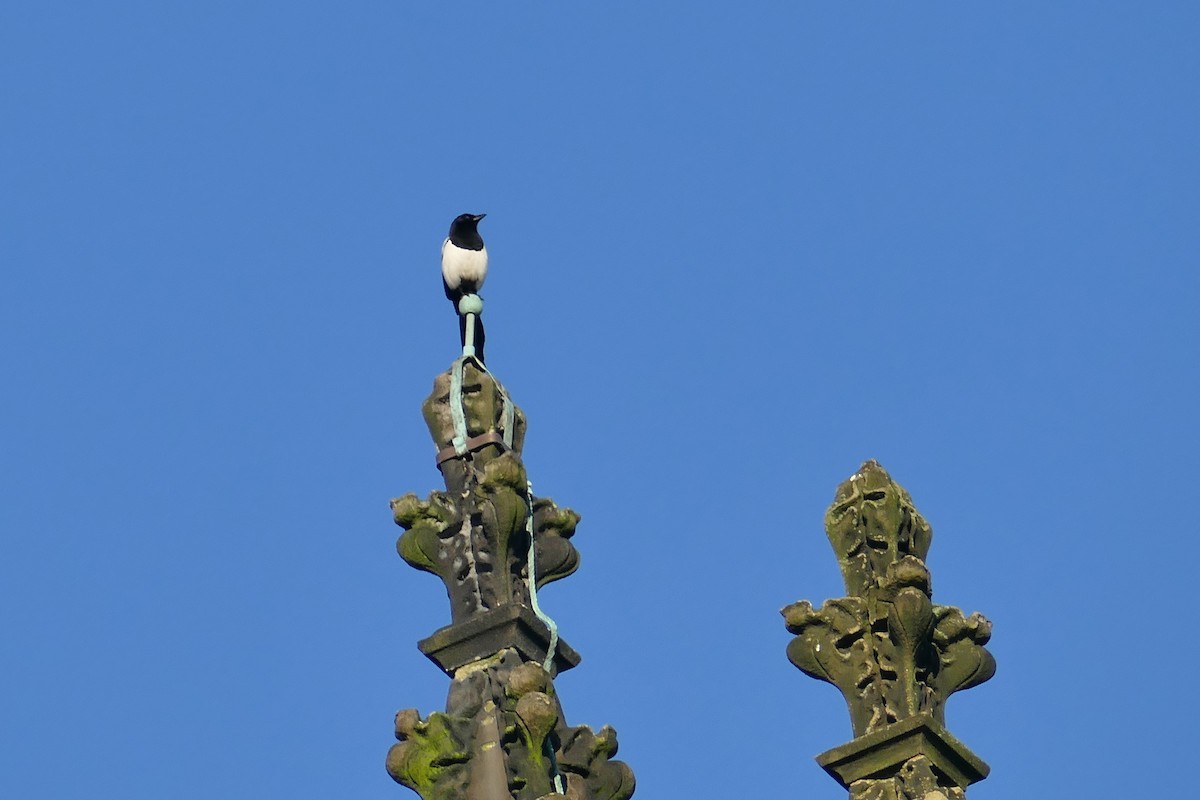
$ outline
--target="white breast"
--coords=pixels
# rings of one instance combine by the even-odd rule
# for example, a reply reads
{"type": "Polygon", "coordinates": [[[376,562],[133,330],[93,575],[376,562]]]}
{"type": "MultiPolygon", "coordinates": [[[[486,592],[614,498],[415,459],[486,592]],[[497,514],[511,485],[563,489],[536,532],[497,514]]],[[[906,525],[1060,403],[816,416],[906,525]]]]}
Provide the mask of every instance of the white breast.
{"type": "Polygon", "coordinates": [[[443,243],[441,265],[443,278],[451,290],[457,290],[464,282],[472,286],[477,290],[482,287],[487,273],[488,258],[486,248],[477,251],[457,247],[448,239],[443,243]]]}

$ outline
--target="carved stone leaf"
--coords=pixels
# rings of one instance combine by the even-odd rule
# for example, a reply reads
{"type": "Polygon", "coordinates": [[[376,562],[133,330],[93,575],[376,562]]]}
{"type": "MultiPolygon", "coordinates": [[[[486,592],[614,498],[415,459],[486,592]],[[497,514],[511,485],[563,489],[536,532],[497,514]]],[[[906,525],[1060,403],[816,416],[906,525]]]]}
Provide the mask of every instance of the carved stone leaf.
{"type": "Polygon", "coordinates": [[[929,599],[922,591],[912,588],[905,588],[898,592],[893,602],[892,611],[888,618],[888,626],[893,640],[903,654],[902,658],[907,661],[915,657],[917,650],[926,641],[934,622],[932,607],[929,599]]]}
{"type": "Polygon", "coordinates": [[[407,530],[419,525],[428,525],[437,530],[444,530],[452,524],[455,516],[455,509],[442,492],[433,492],[428,501],[422,501],[414,492],[395,499],[390,503],[396,523],[407,530]]]}
{"type": "Polygon", "coordinates": [[[581,516],[569,508],[560,508],[547,498],[538,498],[534,505],[534,517],[537,546],[536,559],[537,573],[536,577],[538,589],[546,584],[567,577],[579,567],[579,553],[569,540],[574,534],[581,516]]]}
{"type": "Polygon", "coordinates": [[[539,538],[536,547],[537,585],[539,589],[545,585],[573,574],[579,567],[579,553],[570,542],[564,539],[549,537],[539,538]]]}
{"type": "Polygon", "coordinates": [[[597,734],[585,726],[567,729],[563,736],[563,744],[559,757],[559,766],[567,776],[569,785],[582,785],[580,796],[588,800],[627,800],[634,792],[636,784],[632,770],[623,762],[610,760],[618,752],[617,731],[606,725],[597,734]]]}
{"type": "Polygon", "coordinates": [[[394,519],[405,531],[397,541],[397,551],[405,561],[415,568],[437,575],[447,581],[449,568],[442,554],[442,539],[459,524],[459,516],[443,493],[434,492],[427,501],[422,501],[413,493],[391,501],[394,519]]]}
{"type": "Polygon", "coordinates": [[[956,691],[967,689],[982,683],[994,676],[997,664],[991,653],[982,646],[990,638],[991,628],[990,622],[976,612],[966,619],[958,608],[938,606],[935,611],[938,618],[933,638],[940,655],[941,668],[935,679],[935,685],[939,695],[944,698],[956,691]]]}
{"type": "Polygon", "coordinates": [[[866,604],[857,597],[826,601],[819,611],[814,611],[808,602],[804,601],[786,607],[783,611],[788,630],[798,635],[788,646],[787,653],[792,663],[811,676],[837,685],[845,693],[852,692],[864,672],[866,647],[860,644],[865,631],[866,604]]]}
{"type": "Polygon", "coordinates": [[[396,719],[396,736],[400,741],[389,750],[386,762],[387,772],[399,783],[415,791],[426,800],[450,800],[458,795],[466,781],[466,765],[470,758],[464,747],[464,738],[456,732],[454,721],[445,714],[433,713],[427,722],[422,722],[414,708],[398,712],[396,719]]]}
{"type": "Polygon", "coordinates": [[[524,530],[527,512],[525,471],[519,460],[511,454],[504,454],[489,462],[484,471],[484,476],[478,487],[479,507],[484,516],[484,526],[492,542],[504,548],[501,552],[507,553],[507,544],[516,530],[524,530]]]}

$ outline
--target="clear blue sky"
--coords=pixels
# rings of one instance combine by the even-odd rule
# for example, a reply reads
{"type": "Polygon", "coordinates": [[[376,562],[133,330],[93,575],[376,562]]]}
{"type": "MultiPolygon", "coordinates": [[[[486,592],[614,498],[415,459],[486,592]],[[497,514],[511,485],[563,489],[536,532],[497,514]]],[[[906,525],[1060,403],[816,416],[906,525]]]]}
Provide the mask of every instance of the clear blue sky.
{"type": "Polygon", "coordinates": [[[581,512],[582,570],[541,597],[585,662],[557,682],[571,724],[613,724],[645,798],[782,797],[843,797],[810,757],[851,737],[840,695],[790,666],[779,607],[843,594],[820,520],[837,484],[873,456],[906,486],[932,525],[935,601],[985,613],[995,624],[996,679],[949,702],[948,727],[994,767],[972,798],[1131,797],[1190,786],[1198,702],[1190,686],[1197,653],[1193,638],[1200,257],[1200,7],[1193,3],[330,3],[238,2],[9,3],[0,14],[0,368],[1,796],[21,799],[407,798],[382,769],[396,709],[440,710],[448,682],[414,646],[450,618],[442,586],[396,557],[388,498],[441,487],[418,406],[457,352],[456,323],[439,285],[437,250],[454,214],[486,211],[488,361],[530,416],[527,461],[537,491],[581,512]]]}

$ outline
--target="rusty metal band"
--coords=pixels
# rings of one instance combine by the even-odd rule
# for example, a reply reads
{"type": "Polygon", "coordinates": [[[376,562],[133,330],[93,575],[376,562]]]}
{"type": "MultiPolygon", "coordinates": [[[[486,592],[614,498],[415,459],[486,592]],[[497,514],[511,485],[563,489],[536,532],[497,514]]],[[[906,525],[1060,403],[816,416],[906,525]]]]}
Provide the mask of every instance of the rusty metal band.
{"type": "MultiPolygon", "coordinates": [[[[494,430],[466,440],[465,452],[474,452],[489,444],[496,444],[505,449],[510,449],[506,444],[503,436],[494,430]]],[[[452,445],[439,451],[436,456],[436,464],[439,466],[446,461],[460,456],[455,447],[452,445]]]]}

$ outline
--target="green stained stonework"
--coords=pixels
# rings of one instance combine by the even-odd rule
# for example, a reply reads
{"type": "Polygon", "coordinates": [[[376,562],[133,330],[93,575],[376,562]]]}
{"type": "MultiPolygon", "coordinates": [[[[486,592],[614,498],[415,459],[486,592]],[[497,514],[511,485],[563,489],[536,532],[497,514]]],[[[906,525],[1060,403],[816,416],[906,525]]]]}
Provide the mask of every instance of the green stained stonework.
{"type": "MultiPolygon", "coordinates": [[[[462,403],[468,436],[480,443],[463,457],[450,457],[439,463],[448,491],[433,493],[424,501],[412,493],[392,501],[393,518],[405,531],[397,543],[398,552],[411,566],[438,576],[444,582],[451,604],[452,621],[457,623],[483,611],[514,603],[529,603],[527,565],[529,544],[526,521],[531,505],[533,509],[538,587],[570,575],[579,565],[578,553],[569,541],[580,518],[574,511],[558,508],[550,499],[530,497],[525,469],[520,456],[526,423],[523,412],[513,405],[511,449],[503,445],[506,397],[502,386],[468,361],[464,368],[462,403]]],[[[433,392],[422,408],[437,451],[451,450],[455,431],[451,412],[449,372],[436,379],[433,392]]]]}
{"type": "Polygon", "coordinates": [[[396,735],[399,742],[388,752],[387,770],[396,781],[416,791],[425,800],[530,800],[557,795],[554,784],[555,762],[567,797],[579,800],[628,800],[634,790],[634,777],[627,765],[610,759],[617,751],[616,733],[606,726],[597,734],[585,726],[566,726],[550,677],[536,664],[519,660],[510,651],[462,673],[451,690],[451,704],[458,705],[458,713],[433,713],[423,722],[412,708],[396,714],[396,735]]]}
{"type": "Polygon", "coordinates": [[[535,800],[565,796],[578,800],[626,800],[634,793],[634,775],[623,762],[612,760],[618,749],[615,731],[567,725],[553,687],[553,676],[576,665],[580,657],[533,613],[530,582],[538,589],[577,570],[580,556],[571,542],[580,515],[531,494],[521,454],[526,419],[491,375],[470,360],[464,364],[461,399],[466,446],[456,449],[451,373],[440,375],[423,409],[447,488],[422,500],[412,493],[391,501],[394,519],[404,530],[397,543],[398,554],[412,567],[436,575],[445,585],[451,608],[451,623],[419,643],[422,651],[452,678],[445,710],[423,720],[414,708],[398,712],[395,727],[396,742],[387,755],[387,770],[394,779],[427,800],[535,800]],[[532,512],[535,574],[530,575],[530,516],[532,512]]]}
{"type": "MultiPolygon", "coordinates": [[[[805,673],[838,686],[847,702],[856,742],[872,736],[884,740],[905,730],[904,743],[916,741],[906,727],[916,726],[937,741],[952,740],[943,728],[945,702],[952,693],[987,681],[995,672],[995,660],[983,646],[991,635],[991,624],[977,613],[967,617],[957,608],[932,604],[931,576],[924,562],[932,537],[931,528],[916,510],[908,493],[875,462],[869,461],[839,488],[825,519],[827,534],[837,556],[849,596],[828,601],[818,610],[805,600],[782,609],[787,629],[795,636],[786,650],[790,661],[805,673]]],[[[947,798],[961,797],[967,783],[986,776],[987,767],[963,747],[964,757],[983,766],[976,770],[959,770],[941,757],[952,750],[935,749],[930,753],[916,751],[863,783],[850,785],[852,800],[922,797],[939,791],[947,798]],[[930,768],[942,783],[927,791],[925,774],[930,768]]],[[[879,748],[853,750],[850,773],[858,759],[879,758],[879,748]]]]}
{"type": "Polygon", "coordinates": [[[476,479],[462,493],[434,492],[424,501],[412,493],[391,501],[394,519],[405,531],[396,544],[400,556],[413,567],[439,576],[447,588],[453,621],[460,622],[481,611],[513,603],[528,603],[528,537],[526,521],[532,500],[536,548],[535,559],[538,587],[572,574],[579,566],[578,552],[570,542],[580,516],[569,509],[559,509],[550,499],[529,497],[524,467],[517,455],[507,451],[485,462],[476,479]]]}
{"type": "MultiPolygon", "coordinates": [[[[472,437],[495,431],[503,432],[506,391],[490,372],[482,369],[471,359],[463,365],[462,408],[465,413],[467,436],[472,437]]],[[[436,377],[432,393],[423,404],[422,413],[435,446],[439,450],[449,446],[455,434],[451,402],[452,374],[448,371],[436,377]]],[[[512,449],[520,452],[523,448],[526,424],[524,413],[516,408],[512,438],[512,449]]]]}

